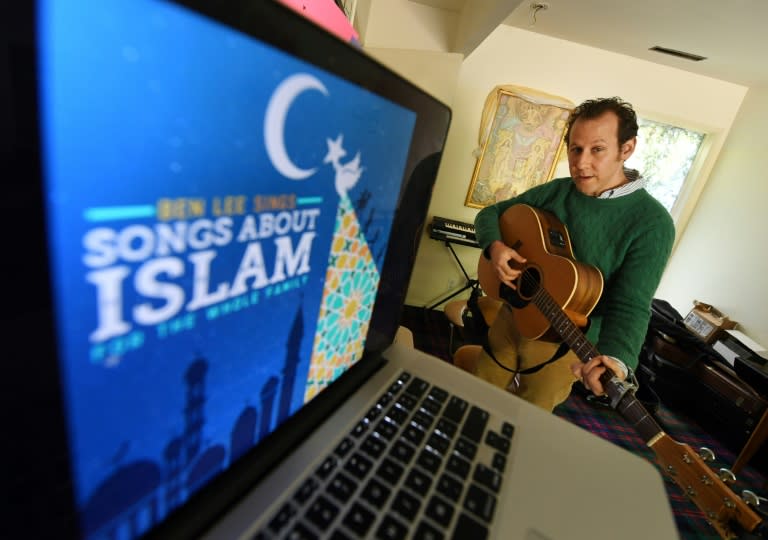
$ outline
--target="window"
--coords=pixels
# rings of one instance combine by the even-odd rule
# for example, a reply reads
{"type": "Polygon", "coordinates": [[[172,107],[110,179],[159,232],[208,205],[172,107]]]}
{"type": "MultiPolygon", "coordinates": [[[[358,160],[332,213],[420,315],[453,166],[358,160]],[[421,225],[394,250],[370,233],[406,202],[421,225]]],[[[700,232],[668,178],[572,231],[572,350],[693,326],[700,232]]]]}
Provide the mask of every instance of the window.
{"type": "Polygon", "coordinates": [[[647,190],[664,205],[667,210],[671,210],[680,192],[691,167],[705,138],[705,134],[668,124],[638,118],[639,131],[637,148],[625,166],[636,169],[648,180],[647,190]]]}

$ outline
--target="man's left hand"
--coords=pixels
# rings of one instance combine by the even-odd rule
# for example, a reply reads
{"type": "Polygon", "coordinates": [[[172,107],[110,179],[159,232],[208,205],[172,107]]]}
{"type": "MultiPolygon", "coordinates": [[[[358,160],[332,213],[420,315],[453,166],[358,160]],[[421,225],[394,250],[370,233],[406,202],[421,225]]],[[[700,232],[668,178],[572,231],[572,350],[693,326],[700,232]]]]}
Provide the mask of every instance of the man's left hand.
{"type": "Polygon", "coordinates": [[[594,357],[585,363],[572,364],[571,369],[575,377],[581,381],[585,387],[598,396],[604,395],[605,391],[602,384],[599,379],[606,369],[610,369],[619,379],[624,380],[626,375],[619,362],[612,358],[604,355],[594,357]]]}

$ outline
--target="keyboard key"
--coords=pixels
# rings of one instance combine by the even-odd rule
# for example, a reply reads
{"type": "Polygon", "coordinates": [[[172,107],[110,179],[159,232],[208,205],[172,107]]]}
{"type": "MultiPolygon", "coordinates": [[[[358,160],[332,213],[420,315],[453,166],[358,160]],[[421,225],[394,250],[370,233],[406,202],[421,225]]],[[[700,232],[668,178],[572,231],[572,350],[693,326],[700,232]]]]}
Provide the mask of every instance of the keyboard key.
{"type": "Polygon", "coordinates": [[[391,490],[385,485],[374,478],[368,482],[361,495],[362,498],[376,508],[382,508],[389,497],[391,490]]]}
{"type": "Polygon", "coordinates": [[[385,441],[381,439],[370,434],[365,440],[361,446],[361,450],[367,454],[374,458],[379,458],[383,454],[386,449],[385,441]]]}
{"type": "Polygon", "coordinates": [[[453,505],[441,498],[433,495],[430,500],[425,511],[425,514],[441,526],[446,527],[450,524],[454,511],[453,505]]]}
{"type": "Polygon", "coordinates": [[[319,537],[314,533],[305,525],[301,523],[297,523],[294,527],[285,537],[294,540],[319,540],[319,537]]]}
{"type": "Polygon", "coordinates": [[[332,455],[327,457],[321,464],[316,471],[316,475],[323,479],[327,479],[337,466],[339,461],[332,455]]]}
{"type": "Polygon", "coordinates": [[[428,430],[433,423],[435,418],[434,414],[426,411],[423,409],[421,409],[415,413],[412,419],[412,423],[418,425],[421,429],[428,430]]]}
{"type": "Polygon", "coordinates": [[[472,483],[468,490],[464,502],[464,507],[476,516],[489,523],[494,513],[496,499],[494,496],[472,483]]]}
{"type": "Polygon", "coordinates": [[[387,411],[386,416],[394,425],[401,426],[407,419],[410,413],[397,404],[395,404],[387,411]]]}
{"type": "Polygon", "coordinates": [[[386,419],[381,420],[376,427],[375,432],[383,438],[387,440],[391,440],[395,436],[399,430],[399,426],[392,423],[392,422],[385,418],[386,419]]]}
{"type": "Polygon", "coordinates": [[[462,479],[466,478],[471,468],[471,463],[465,459],[453,453],[449,458],[449,459],[446,465],[446,470],[457,476],[462,479]]]}
{"type": "Polygon", "coordinates": [[[419,427],[412,423],[406,427],[400,437],[414,446],[418,447],[425,436],[425,432],[419,427]]]}
{"type": "Polygon", "coordinates": [[[482,486],[487,488],[497,494],[501,484],[501,475],[491,468],[488,467],[481,463],[478,463],[475,468],[473,476],[473,480],[482,486]]]}
{"type": "Polygon", "coordinates": [[[430,390],[428,396],[434,400],[439,403],[444,403],[448,396],[448,392],[441,388],[434,385],[430,390]]]}
{"type": "Polygon", "coordinates": [[[398,384],[402,387],[412,376],[409,372],[405,371],[400,375],[396,384],[398,384]]]}
{"type": "Polygon", "coordinates": [[[377,403],[383,408],[386,408],[392,401],[394,399],[395,393],[391,392],[387,392],[386,394],[382,395],[379,399],[377,403]]]}
{"type": "Polygon", "coordinates": [[[425,521],[421,521],[419,525],[414,534],[413,540],[443,540],[444,536],[442,532],[433,527],[425,521]]]}
{"type": "Polygon", "coordinates": [[[427,441],[427,445],[440,455],[445,455],[450,445],[450,440],[435,432],[434,431],[427,441]]]}
{"type": "Polygon", "coordinates": [[[402,408],[407,411],[412,411],[416,406],[418,402],[416,398],[408,394],[403,394],[398,398],[397,403],[402,408]]]}
{"type": "Polygon", "coordinates": [[[406,536],[408,528],[393,517],[388,515],[386,516],[377,530],[376,537],[379,540],[400,540],[406,536]]]}
{"type": "Polygon", "coordinates": [[[498,452],[494,454],[492,462],[492,467],[500,473],[503,473],[506,466],[506,457],[498,452]]]}
{"type": "Polygon", "coordinates": [[[436,487],[436,490],[450,500],[457,502],[459,501],[463,490],[463,483],[451,475],[443,473],[441,476],[436,487]]]}
{"type": "Polygon", "coordinates": [[[514,426],[508,422],[504,422],[502,426],[501,433],[505,438],[511,439],[513,435],[514,431],[514,426]]]}
{"type": "Polygon", "coordinates": [[[296,508],[289,502],[283,505],[272,520],[270,521],[268,526],[273,532],[278,533],[283,530],[286,526],[298,512],[296,508]]]}
{"type": "Polygon", "coordinates": [[[375,514],[360,504],[359,503],[355,503],[344,518],[343,523],[351,531],[360,537],[365,536],[376,518],[375,514]]]}
{"type": "Polygon", "coordinates": [[[417,377],[416,377],[407,385],[406,389],[406,393],[412,396],[417,398],[423,396],[429,387],[429,383],[417,377]]]}
{"type": "Polygon", "coordinates": [[[489,418],[489,413],[486,411],[475,406],[472,406],[466,420],[461,432],[463,436],[476,443],[480,443],[489,418]]]}
{"type": "Polygon", "coordinates": [[[478,449],[477,445],[462,437],[460,437],[457,441],[454,447],[455,451],[466,458],[471,461],[474,460],[476,454],[478,449]]]}
{"type": "Polygon", "coordinates": [[[466,411],[468,406],[467,402],[462,399],[452,395],[443,413],[445,417],[457,424],[460,423],[466,411]]]}
{"type": "Polygon", "coordinates": [[[337,529],[337,530],[333,531],[332,535],[330,536],[330,540],[353,540],[353,538],[349,536],[345,533],[343,531],[337,529]]]}
{"type": "Polygon", "coordinates": [[[354,437],[358,438],[362,435],[367,431],[369,425],[367,421],[363,419],[354,427],[351,433],[354,437]]]}
{"type": "Polygon", "coordinates": [[[356,490],[358,484],[340,471],[329,484],[327,488],[328,493],[332,494],[340,503],[345,503],[349,500],[356,490]]]}
{"type": "Polygon", "coordinates": [[[421,407],[427,412],[434,416],[438,415],[442,407],[442,403],[441,403],[429,397],[421,403],[421,407]]]}
{"type": "Polygon", "coordinates": [[[444,435],[448,438],[453,438],[457,431],[458,427],[456,423],[449,421],[444,417],[439,419],[436,426],[436,430],[444,435]]]}
{"type": "Polygon", "coordinates": [[[406,465],[409,464],[415,453],[415,449],[411,446],[402,441],[397,441],[393,447],[390,455],[394,458],[399,460],[406,465]]]}
{"type": "Polygon", "coordinates": [[[320,485],[319,481],[314,477],[308,477],[294,495],[294,499],[300,504],[303,504],[307,502],[319,487],[320,485]]]}
{"type": "Polygon", "coordinates": [[[459,517],[453,532],[452,540],[464,540],[468,539],[477,540],[485,540],[488,536],[488,529],[482,524],[464,513],[462,513],[459,517]]]}
{"type": "Polygon", "coordinates": [[[320,494],[309,508],[305,517],[321,530],[325,530],[331,525],[333,521],[339,513],[339,507],[326,498],[320,494]]]}
{"type": "Polygon", "coordinates": [[[493,431],[489,431],[486,435],[485,442],[488,445],[502,453],[507,454],[510,448],[510,440],[493,431]]]}
{"type": "Polygon", "coordinates": [[[433,474],[437,472],[439,468],[442,461],[442,457],[429,450],[430,449],[426,448],[421,451],[416,463],[427,471],[433,474]]]}
{"type": "Polygon", "coordinates": [[[345,437],[339,444],[334,451],[335,454],[341,458],[345,457],[354,446],[354,443],[351,438],[345,437]]]}
{"type": "Polygon", "coordinates": [[[361,479],[365,478],[368,473],[373,466],[373,462],[358,452],[352,455],[343,468],[356,478],[361,479]]]}
{"type": "Polygon", "coordinates": [[[424,496],[427,492],[431,484],[431,478],[419,470],[415,468],[410,471],[405,481],[405,486],[406,486],[418,494],[424,496]]]}
{"type": "Polygon", "coordinates": [[[368,422],[372,422],[378,418],[383,412],[384,408],[377,404],[372,407],[368,412],[365,417],[368,422]]]}
{"type": "Polygon", "coordinates": [[[407,520],[410,521],[414,519],[421,505],[420,500],[406,491],[404,490],[400,490],[395,497],[395,499],[392,505],[392,510],[398,513],[407,520]]]}
{"type": "Polygon", "coordinates": [[[385,458],[377,470],[376,475],[393,486],[397,484],[404,471],[404,467],[389,458],[385,458]]]}

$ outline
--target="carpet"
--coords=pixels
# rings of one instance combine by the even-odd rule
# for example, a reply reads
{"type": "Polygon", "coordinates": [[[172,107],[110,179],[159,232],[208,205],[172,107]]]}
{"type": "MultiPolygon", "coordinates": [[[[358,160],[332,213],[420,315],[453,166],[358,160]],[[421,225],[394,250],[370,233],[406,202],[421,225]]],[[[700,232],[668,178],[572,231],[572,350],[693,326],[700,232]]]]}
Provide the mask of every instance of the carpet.
{"type": "MultiPolygon", "coordinates": [[[[554,411],[556,415],[657,465],[653,451],[646,446],[630,425],[615,411],[588,401],[585,394],[574,391],[570,397],[554,411]]],[[[722,467],[727,468],[737,459],[735,453],[727,446],[708,433],[693,420],[680,412],[671,410],[662,401],[655,415],[657,421],[667,433],[677,441],[689,445],[695,450],[705,446],[714,452],[716,459],[710,466],[717,470],[722,467]]],[[[406,306],[400,323],[413,332],[414,344],[416,348],[450,362],[449,342],[450,326],[442,311],[410,306],[406,306]]],[[[707,522],[705,517],[672,480],[663,475],[668,496],[681,539],[717,540],[721,538],[707,522]]],[[[731,488],[737,495],[746,488],[765,496],[767,475],[750,464],[741,471],[731,488]]],[[[454,333],[454,349],[461,344],[461,333],[454,333]]],[[[639,508],[637,526],[641,526],[643,515],[639,508]]]]}

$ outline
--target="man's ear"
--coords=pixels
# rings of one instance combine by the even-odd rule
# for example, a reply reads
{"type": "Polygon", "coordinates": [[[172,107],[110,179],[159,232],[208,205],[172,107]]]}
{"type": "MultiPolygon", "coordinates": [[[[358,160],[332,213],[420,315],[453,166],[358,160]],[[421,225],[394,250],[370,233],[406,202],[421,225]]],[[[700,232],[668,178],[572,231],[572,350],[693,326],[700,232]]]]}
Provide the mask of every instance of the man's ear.
{"type": "Polygon", "coordinates": [[[635,149],[637,140],[635,136],[621,145],[620,152],[620,156],[623,161],[626,161],[633,153],[635,149]]]}

